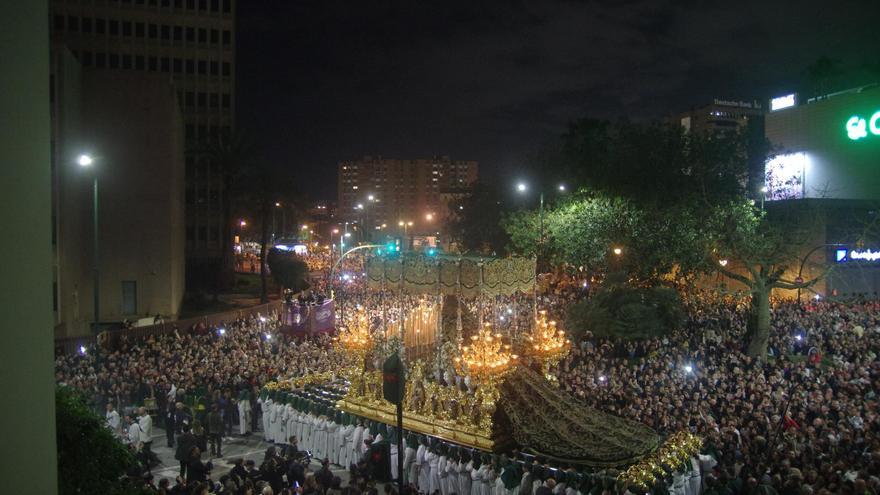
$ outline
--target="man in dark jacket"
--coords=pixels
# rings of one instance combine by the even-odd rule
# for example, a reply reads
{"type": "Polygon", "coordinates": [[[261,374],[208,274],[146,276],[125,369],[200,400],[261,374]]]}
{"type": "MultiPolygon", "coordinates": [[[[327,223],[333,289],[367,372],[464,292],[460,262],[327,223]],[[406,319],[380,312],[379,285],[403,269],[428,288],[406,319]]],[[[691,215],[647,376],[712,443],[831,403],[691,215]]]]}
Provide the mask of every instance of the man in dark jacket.
{"type": "Polygon", "coordinates": [[[175,459],[180,462],[180,475],[185,478],[187,470],[187,466],[192,448],[196,446],[196,437],[191,433],[188,425],[183,425],[183,432],[177,439],[177,447],[175,453],[175,459]]]}
{"type": "Polygon", "coordinates": [[[175,423],[176,415],[175,403],[169,401],[167,405],[164,417],[164,426],[166,434],[167,444],[168,448],[174,448],[175,442],[175,436],[176,427],[175,423]]]}
{"type": "Polygon", "coordinates": [[[188,462],[187,469],[187,474],[186,478],[187,484],[191,485],[195,482],[202,482],[206,481],[209,473],[213,467],[210,462],[206,463],[201,461],[201,451],[195,446],[191,451],[188,462]]]}
{"type": "Polygon", "coordinates": [[[294,460],[290,462],[287,473],[287,479],[291,486],[296,486],[295,483],[298,483],[301,487],[305,482],[305,469],[303,465],[298,460],[294,460]]]}
{"type": "Polygon", "coordinates": [[[175,405],[175,426],[178,432],[182,432],[184,426],[192,427],[192,416],[186,407],[182,402],[177,402],[175,405]]]}
{"type": "Polygon", "coordinates": [[[322,468],[315,473],[315,479],[322,488],[322,490],[326,490],[330,488],[333,480],[334,476],[330,468],[330,463],[328,459],[324,459],[322,462],[322,468]]]}
{"type": "Polygon", "coordinates": [[[233,462],[233,466],[230,472],[230,476],[236,478],[239,485],[243,484],[244,480],[248,479],[248,472],[245,467],[245,462],[243,458],[236,458],[233,462]]]}
{"type": "Polygon", "coordinates": [[[222,457],[222,439],[225,427],[222,415],[217,404],[212,407],[212,411],[208,415],[208,434],[210,443],[211,453],[213,457],[222,457]]]}

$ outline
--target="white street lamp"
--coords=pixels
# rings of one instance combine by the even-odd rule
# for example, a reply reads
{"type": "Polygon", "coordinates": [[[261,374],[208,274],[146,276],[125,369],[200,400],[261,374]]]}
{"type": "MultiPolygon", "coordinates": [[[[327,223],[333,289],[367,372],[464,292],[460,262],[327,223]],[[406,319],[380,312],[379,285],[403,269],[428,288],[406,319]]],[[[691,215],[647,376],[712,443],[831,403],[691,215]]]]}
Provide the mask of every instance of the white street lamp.
{"type": "Polygon", "coordinates": [[[94,161],[92,157],[86,154],[83,154],[78,157],[77,162],[80,166],[86,167],[92,165],[94,161]]]}
{"type": "MultiPolygon", "coordinates": [[[[99,324],[100,320],[99,305],[99,283],[100,269],[99,246],[99,230],[98,177],[97,171],[93,171],[93,253],[94,299],[93,303],[94,307],[94,330],[95,334],[99,333],[99,324]]],[[[80,154],[76,160],[78,165],[85,168],[93,165],[94,161],[93,157],[87,154],[80,154]]]]}

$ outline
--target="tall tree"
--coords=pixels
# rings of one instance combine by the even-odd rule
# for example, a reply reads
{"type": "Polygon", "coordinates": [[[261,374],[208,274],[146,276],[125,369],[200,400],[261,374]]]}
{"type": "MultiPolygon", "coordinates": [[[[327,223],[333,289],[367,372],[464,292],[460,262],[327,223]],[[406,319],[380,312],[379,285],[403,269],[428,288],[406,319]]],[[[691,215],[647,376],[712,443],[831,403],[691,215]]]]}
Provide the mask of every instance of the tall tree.
{"type": "Polygon", "coordinates": [[[304,197],[299,192],[292,173],[264,160],[257,159],[250,162],[249,166],[243,169],[241,179],[243,183],[239,201],[239,209],[242,214],[253,219],[253,227],[258,234],[260,268],[261,303],[268,302],[268,281],[267,272],[271,270],[267,263],[273,225],[273,213],[283,207],[286,220],[295,222],[299,212],[305,207],[304,197]]]}
{"type": "Polygon", "coordinates": [[[205,165],[212,166],[221,179],[222,189],[220,196],[221,208],[221,221],[220,258],[216,261],[215,278],[213,285],[213,296],[216,301],[220,289],[230,287],[233,279],[234,268],[232,246],[234,226],[233,212],[236,200],[242,191],[240,178],[251,162],[253,148],[241,132],[225,132],[214,136],[210,136],[197,143],[189,152],[195,157],[198,168],[205,165]]]}
{"type": "Polygon", "coordinates": [[[484,183],[478,183],[473,188],[470,193],[452,206],[452,217],[448,226],[450,234],[462,251],[469,251],[489,254],[493,253],[500,254],[504,252],[508,239],[507,233],[501,226],[501,222],[504,211],[503,195],[495,185],[484,183]]]}
{"type": "Polygon", "coordinates": [[[809,85],[809,91],[812,96],[817,96],[827,94],[833,90],[837,81],[844,73],[841,67],[841,61],[837,59],[833,59],[827,56],[821,56],[807,67],[805,70],[807,81],[809,85]]]}
{"type": "Polygon", "coordinates": [[[747,330],[747,354],[762,360],[767,354],[770,325],[770,297],[773,289],[802,289],[810,287],[819,282],[828,272],[804,281],[790,275],[795,272],[803,251],[815,239],[820,213],[801,201],[788,201],[768,204],[766,209],[757,209],[752,202],[741,202],[715,208],[706,223],[702,249],[707,265],[707,270],[714,269],[741,283],[749,290],[751,297],[750,315],[747,330]]]}
{"type": "Polygon", "coordinates": [[[298,292],[308,288],[307,278],[309,273],[307,264],[298,257],[289,252],[281,251],[277,249],[270,249],[268,253],[266,265],[270,268],[273,278],[279,286],[298,292]]]}

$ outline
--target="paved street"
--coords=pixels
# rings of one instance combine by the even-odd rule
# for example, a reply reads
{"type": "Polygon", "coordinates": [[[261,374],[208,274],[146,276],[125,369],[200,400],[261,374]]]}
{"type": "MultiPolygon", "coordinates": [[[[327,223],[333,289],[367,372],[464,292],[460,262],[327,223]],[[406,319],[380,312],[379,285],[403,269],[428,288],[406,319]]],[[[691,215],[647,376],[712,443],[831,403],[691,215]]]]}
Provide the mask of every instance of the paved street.
{"type": "MultiPolygon", "coordinates": [[[[241,458],[253,460],[258,467],[263,460],[265,452],[273,444],[263,441],[261,431],[246,437],[235,436],[225,438],[222,447],[223,457],[217,458],[211,458],[208,451],[202,454],[202,461],[210,460],[214,466],[211,477],[215,482],[232,468],[232,459],[241,458]]],[[[154,429],[152,449],[163,463],[151,469],[156,482],[163,478],[174,480],[179,473],[179,463],[174,457],[175,449],[167,447],[165,430],[157,426],[154,429]]],[[[341,478],[344,486],[348,483],[349,477],[347,470],[339,466],[333,466],[333,473],[341,478]]],[[[317,460],[313,459],[310,467],[314,472],[320,468],[320,464],[317,460]]]]}

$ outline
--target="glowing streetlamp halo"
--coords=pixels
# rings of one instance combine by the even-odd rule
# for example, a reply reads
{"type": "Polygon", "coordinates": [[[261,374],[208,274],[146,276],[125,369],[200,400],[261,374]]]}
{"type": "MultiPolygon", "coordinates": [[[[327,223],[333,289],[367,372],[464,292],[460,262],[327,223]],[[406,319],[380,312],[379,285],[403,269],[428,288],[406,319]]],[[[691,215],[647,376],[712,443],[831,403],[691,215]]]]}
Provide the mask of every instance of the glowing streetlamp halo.
{"type": "Polygon", "coordinates": [[[91,166],[94,162],[94,160],[90,155],[86,154],[80,154],[77,159],[77,163],[79,166],[86,167],[91,166]]]}

